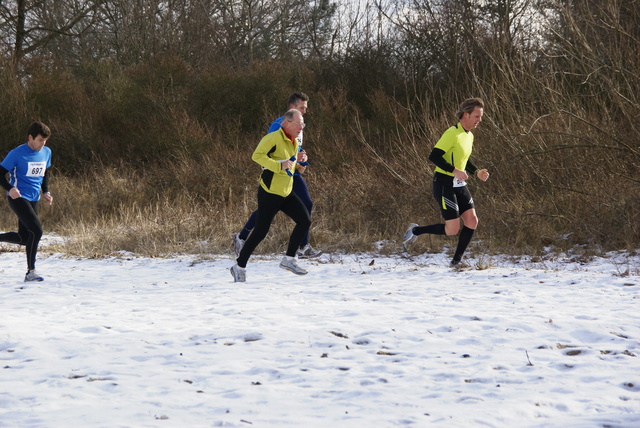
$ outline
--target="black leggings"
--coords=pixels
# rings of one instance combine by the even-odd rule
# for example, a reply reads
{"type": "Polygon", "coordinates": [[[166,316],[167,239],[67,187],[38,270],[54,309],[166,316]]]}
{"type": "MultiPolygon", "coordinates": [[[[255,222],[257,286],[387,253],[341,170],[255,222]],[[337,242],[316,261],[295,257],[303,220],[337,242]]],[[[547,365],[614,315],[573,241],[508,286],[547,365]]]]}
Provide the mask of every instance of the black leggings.
{"type": "Polygon", "coordinates": [[[270,228],[272,222],[276,214],[281,211],[291,218],[296,224],[291,234],[286,254],[293,257],[309,229],[311,222],[309,212],[298,196],[293,191],[286,197],[281,196],[269,193],[260,187],[258,191],[258,212],[256,220],[256,225],[246,241],[237,259],[237,263],[239,267],[245,267],[249,258],[257,246],[266,236],[270,228]]]}
{"type": "Polygon", "coordinates": [[[43,234],[42,226],[38,216],[38,201],[29,201],[23,198],[12,199],[10,196],[8,199],[10,207],[17,214],[19,221],[18,232],[10,232],[0,234],[0,241],[22,245],[25,245],[27,258],[28,269],[35,269],[35,264],[38,246],[40,240],[43,234]]]}

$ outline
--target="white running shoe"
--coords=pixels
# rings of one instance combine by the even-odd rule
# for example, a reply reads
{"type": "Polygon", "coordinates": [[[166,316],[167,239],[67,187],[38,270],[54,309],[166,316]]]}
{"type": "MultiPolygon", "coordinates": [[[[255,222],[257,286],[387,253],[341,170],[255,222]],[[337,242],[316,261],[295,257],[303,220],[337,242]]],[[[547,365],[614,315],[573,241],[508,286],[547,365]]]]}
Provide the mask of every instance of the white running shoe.
{"type": "Polygon", "coordinates": [[[37,282],[44,281],[44,278],[37,274],[34,268],[33,270],[28,270],[28,271],[25,276],[24,282],[37,282]]]}
{"type": "Polygon", "coordinates": [[[297,260],[293,257],[285,256],[281,262],[279,266],[284,269],[294,273],[298,275],[304,275],[309,272],[297,264],[297,260]]]}
{"type": "Polygon", "coordinates": [[[236,263],[230,269],[230,271],[234,279],[234,282],[246,282],[246,268],[239,267],[236,263]]]}
{"type": "Polygon", "coordinates": [[[309,244],[308,244],[304,246],[304,247],[297,250],[297,255],[299,259],[315,258],[316,257],[320,256],[323,252],[320,250],[316,250],[309,244]]]}
{"type": "Polygon", "coordinates": [[[417,224],[413,223],[411,223],[408,228],[405,234],[404,233],[402,244],[405,251],[409,250],[408,249],[408,246],[412,243],[417,239],[417,236],[413,234],[413,228],[418,226],[417,224]]]}
{"type": "Polygon", "coordinates": [[[234,251],[236,255],[236,257],[238,257],[245,243],[245,240],[244,240],[239,237],[240,235],[239,233],[235,233],[233,236],[233,243],[234,251]]]}

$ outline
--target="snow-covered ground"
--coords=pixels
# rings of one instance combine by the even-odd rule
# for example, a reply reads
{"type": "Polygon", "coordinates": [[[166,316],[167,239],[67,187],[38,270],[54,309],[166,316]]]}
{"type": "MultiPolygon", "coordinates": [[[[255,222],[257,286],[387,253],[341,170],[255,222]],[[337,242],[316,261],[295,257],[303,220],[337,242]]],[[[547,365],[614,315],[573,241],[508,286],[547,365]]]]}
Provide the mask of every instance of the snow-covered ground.
{"type": "Polygon", "coordinates": [[[538,263],[501,258],[470,262],[490,266],[486,269],[452,270],[444,253],[410,257],[363,254],[324,255],[317,261],[301,261],[310,274],[300,277],[278,268],[279,256],[250,259],[246,284],[234,283],[228,269],[234,262],[227,254],[207,261],[185,255],[167,259],[127,257],[100,260],[78,259],[42,252],[37,267],[46,281],[24,284],[25,262],[24,252],[0,252],[0,427],[394,427],[640,427],[640,256],[618,253],[582,264],[561,257],[538,263]]]}

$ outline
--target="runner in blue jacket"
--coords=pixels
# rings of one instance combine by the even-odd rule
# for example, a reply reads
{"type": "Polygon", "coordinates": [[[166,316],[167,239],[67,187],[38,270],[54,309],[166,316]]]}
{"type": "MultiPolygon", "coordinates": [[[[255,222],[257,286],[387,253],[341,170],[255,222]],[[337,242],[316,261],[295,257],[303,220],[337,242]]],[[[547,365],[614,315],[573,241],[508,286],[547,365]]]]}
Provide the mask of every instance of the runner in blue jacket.
{"type": "Polygon", "coordinates": [[[28,269],[25,278],[25,282],[34,281],[43,281],[42,277],[36,273],[35,264],[39,242],[43,234],[42,226],[38,216],[38,202],[41,196],[49,206],[54,202],[48,188],[49,170],[51,163],[51,149],[45,146],[51,132],[48,126],[40,122],[35,122],[30,125],[27,133],[28,141],[9,152],[0,165],[0,185],[6,190],[10,207],[17,215],[19,222],[17,232],[0,233],[0,241],[22,245],[26,246],[27,265],[28,269]],[[5,177],[9,174],[9,180],[5,177]]]}

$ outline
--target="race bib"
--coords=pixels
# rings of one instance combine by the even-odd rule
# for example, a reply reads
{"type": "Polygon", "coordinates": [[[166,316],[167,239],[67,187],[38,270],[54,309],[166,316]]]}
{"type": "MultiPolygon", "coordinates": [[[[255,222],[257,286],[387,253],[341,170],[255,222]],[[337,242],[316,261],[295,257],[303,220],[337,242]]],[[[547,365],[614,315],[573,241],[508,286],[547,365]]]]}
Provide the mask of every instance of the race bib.
{"type": "Polygon", "coordinates": [[[456,177],[454,177],[453,182],[453,187],[463,187],[467,185],[466,181],[462,180],[460,180],[456,177]]]}
{"type": "Polygon", "coordinates": [[[42,161],[44,162],[28,162],[28,166],[26,174],[26,176],[31,177],[43,177],[45,174],[46,166],[46,162],[42,161]]]}

